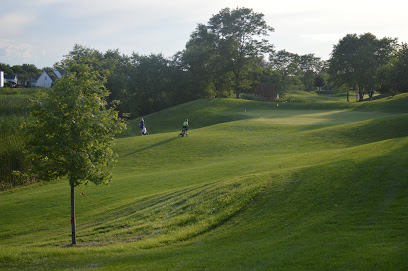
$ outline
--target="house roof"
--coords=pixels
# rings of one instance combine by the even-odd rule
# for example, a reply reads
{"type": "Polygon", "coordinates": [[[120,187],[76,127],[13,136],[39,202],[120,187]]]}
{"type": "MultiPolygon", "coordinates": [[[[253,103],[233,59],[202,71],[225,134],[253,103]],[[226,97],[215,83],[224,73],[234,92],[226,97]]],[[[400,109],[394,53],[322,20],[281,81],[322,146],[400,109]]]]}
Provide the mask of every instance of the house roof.
{"type": "Polygon", "coordinates": [[[16,78],[16,75],[4,74],[4,79],[7,79],[12,80],[16,78]]]}
{"type": "Polygon", "coordinates": [[[61,76],[64,76],[65,74],[65,70],[64,70],[59,67],[54,68],[59,72],[61,76]]]}
{"type": "Polygon", "coordinates": [[[58,78],[58,76],[52,71],[54,70],[48,69],[44,70],[44,72],[50,77],[53,82],[55,82],[58,78]]]}

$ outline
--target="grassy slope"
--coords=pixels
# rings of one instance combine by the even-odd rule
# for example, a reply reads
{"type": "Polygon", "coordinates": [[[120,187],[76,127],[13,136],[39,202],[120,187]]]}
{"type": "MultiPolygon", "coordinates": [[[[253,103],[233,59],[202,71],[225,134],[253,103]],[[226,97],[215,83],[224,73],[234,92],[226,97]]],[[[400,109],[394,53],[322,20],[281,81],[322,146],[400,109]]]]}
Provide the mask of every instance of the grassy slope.
{"type": "MultiPolygon", "coordinates": [[[[249,101],[216,99],[196,101],[145,117],[151,135],[144,137],[128,135],[119,139],[116,146],[120,158],[111,187],[78,187],[77,192],[84,191],[87,196],[77,196],[78,238],[81,245],[76,248],[60,247],[69,242],[69,189],[66,183],[31,186],[0,194],[1,226],[0,241],[0,268],[37,269],[94,268],[124,270],[194,270],[207,268],[211,270],[232,270],[299,269],[322,270],[355,269],[402,270],[407,268],[408,212],[408,134],[407,94],[387,100],[358,104],[346,104],[334,98],[313,97],[313,102],[300,104],[284,103],[279,105],[249,101]],[[191,120],[192,128],[189,138],[177,138],[178,129],[185,116],[191,120]]],[[[136,124],[132,122],[130,132],[136,130],[136,124]]]]}

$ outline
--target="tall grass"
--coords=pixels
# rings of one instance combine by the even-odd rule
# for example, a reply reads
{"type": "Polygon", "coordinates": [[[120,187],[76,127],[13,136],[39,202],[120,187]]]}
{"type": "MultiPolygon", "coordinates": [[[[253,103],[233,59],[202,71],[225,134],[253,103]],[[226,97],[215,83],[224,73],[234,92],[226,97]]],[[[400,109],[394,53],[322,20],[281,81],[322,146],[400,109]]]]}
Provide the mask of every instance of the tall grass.
{"type": "Polygon", "coordinates": [[[29,90],[1,89],[0,92],[0,190],[2,190],[24,184],[28,179],[22,177],[22,173],[24,173],[27,165],[26,165],[23,151],[24,151],[25,138],[22,134],[20,128],[21,121],[26,118],[29,110],[28,107],[29,99],[35,91],[29,90]]]}

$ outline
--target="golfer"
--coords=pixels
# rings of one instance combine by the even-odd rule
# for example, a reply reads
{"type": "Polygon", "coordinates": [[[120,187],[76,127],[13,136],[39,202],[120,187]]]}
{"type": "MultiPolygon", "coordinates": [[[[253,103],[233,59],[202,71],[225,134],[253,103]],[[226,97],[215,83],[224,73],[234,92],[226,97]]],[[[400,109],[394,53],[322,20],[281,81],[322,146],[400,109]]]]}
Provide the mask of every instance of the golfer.
{"type": "Polygon", "coordinates": [[[145,119],[141,118],[139,124],[140,131],[141,135],[144,135],[143,130],[147,131],[146,130],[144,120],[145,119]]]}
{"type": "Polygon", "coordinates": [[[183,130],[185,134],[186,138],[188,134],[187,133],[188,127],[189,129],[189,123],[187,118],[183,123],[183,130]]]}

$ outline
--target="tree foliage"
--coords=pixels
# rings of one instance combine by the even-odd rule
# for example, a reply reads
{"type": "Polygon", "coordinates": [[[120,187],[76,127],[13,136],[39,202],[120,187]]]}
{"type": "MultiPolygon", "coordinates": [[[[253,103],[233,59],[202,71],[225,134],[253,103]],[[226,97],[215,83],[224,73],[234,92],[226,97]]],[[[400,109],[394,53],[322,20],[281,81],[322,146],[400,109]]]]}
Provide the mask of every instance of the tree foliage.
{"type": "Polygon", "coordinates": [[[305,90],[310,91],[314,89],[314,82],[316,77],[321,71],[323,67],[323,63],[319,57],[317,57],[313,54],[307,54],[305,55],[301,55],[299,58],[299,66],[298,64],[299,70],[299,78],[302,82],[305,90]]]}
{"type": "Polygon", "coordinates": [[[258,39],[275,30],[272,27],[268,26],[264,19],[264,15],[247,8],[239,8],[233,9],[225,8],[217,14],[210,18],[207,25],[200,24],[191,36],[190,40],[187,44],[183,59],[187,62],[187,66],[195,77],[198,71],[202,71],[209,80],[204,79],[204,85],[201,89],[206,93],[221,93],[233,89],[238,99],[241,91],[252,88],[251,72],[255,64],[264,54],[272,52],[273,46],[265,39],[258,39]]]}
{"type": "Polygon", "coordinates": [[[103,85],[104,81],[100,74],[84,64],[79,64],[68,58],[63,64],[67,74],[57,82],[49,92],[41,92],[40,96],[34,101],[30,115],[34,119],[26,125],[29,138],[27,145],[32,162],[34,166],[33,172],[38,174],[39,178],[47,181],[67,177],[71,185],[76,185],[90,181],[97,184],[109,182],[111,175],[110,169],[114,162],[114,156],[111,146],[115,135],[125,127],[123,122],[119,119],[114,107],[107,108],[106,99],[110,93],[103,85]]]}
{"type": "Polygon", "coordinates": [[[138,97],[138,101],[133,101],[139,105],[141,112],[148,114],[157,111],[165,107],[166,101],[169,72],[168,60],[164,58],[162,54],[152,54],[148,56],[144,56],[137,54],[133,54],[131,58],[132,70],[131,74],[130,87],[132,94],[138,97]]]}
{"type": "Polygon", "coordinates": [[[355,34],[347,34],[344,38],[340,40],[338,44],[334,46],[329,62],[329,72],[332,82],[337,86],[345,85],[349,88],[359,89],[360,97],[361,101],[365,92],[364,91],[375,88],[377,69],[389,62],[396,45],[396,40],[388,38],[378,39],[371,33],[366,33],[359,36],[355,34]]]}
{"type": "Polygon", "coordinates": [[[392,92],[390,93],[395,94],[398,92],[408,92],[408,44],[403,43],[400,48],[396,51],[394,55],[387,64],[381,66],[377,72],[377,80],[379,85],[378,90],[383,93],[392,92]]]}
{"type": "Polygon", "coordinates": [[[315,77],[323,70],[324,63],[321,59],[313,54],[300,55],[293,53],[291,53],[285,50],[282,50],[277,52],[270,56],[269,61],[270,68],[277,71],[281,74],[284,85],[284,89],[292,88],[297,85],[299,81],[303,84],[303,89],[309,91],[314,90],[314,83],[315,77]]]}
{"type": "Polygon", "coordinates": [[[397,81],[398,90],[402,92],[408,92],[408,45],[407,43],[403,43],[397,53],[396,56],[395,70],[397,81]]]}

